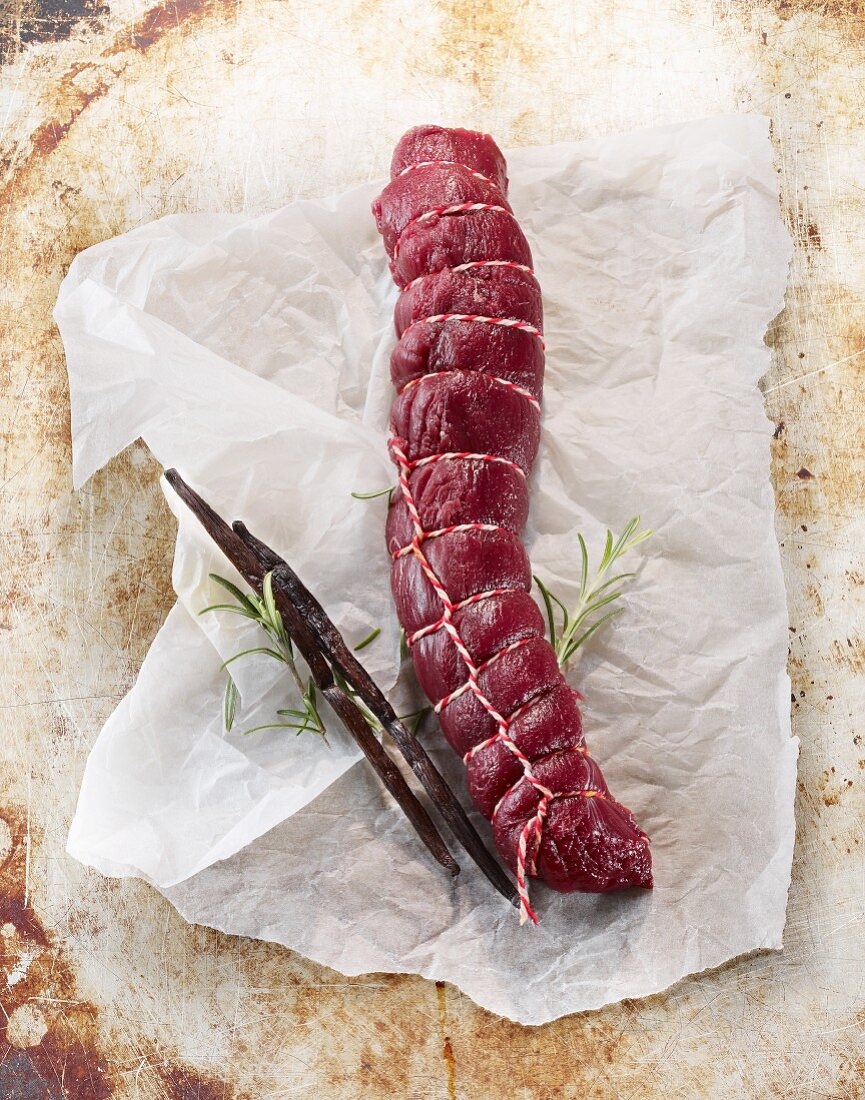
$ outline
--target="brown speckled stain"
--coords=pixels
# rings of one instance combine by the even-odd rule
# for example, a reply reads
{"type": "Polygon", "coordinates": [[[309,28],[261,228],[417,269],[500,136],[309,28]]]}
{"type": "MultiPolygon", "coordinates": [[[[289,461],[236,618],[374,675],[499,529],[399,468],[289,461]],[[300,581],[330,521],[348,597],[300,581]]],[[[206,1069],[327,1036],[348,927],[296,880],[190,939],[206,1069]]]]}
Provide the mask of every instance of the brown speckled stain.
{"type": "Polygon", "coordinates": [[[543,132],[543,124],[538,112],[534,107],[525,107],[517,113],[510,123],[510,134],[509,141],[517,145],[523,144],[528,145],[540,143],[539,134],[543,132]]]}
{"type": "Polygon", "coordinates": [[[456,1100],[457,1095],[456,1088],[456,1061],[450,1036],[447,1030],[447,995],[445,982],[435,981],[438,1007],[438,1017],[442,1043],[442,1056],[447,1072],[447,1093],[449,1100],[456,1100]]]}
{"type": "Polygon", "coordinates": [[[131,48],[142,52],[148,50],[168,34],[179,31],[192,32],[196,25],[215,18],[230,18],[234,16],[238,0],[165,0],[150,9],[124,33],[119,36],[111,52],[118,53],[131,48]]]}
{"type": "Polygon", "coordinates": [[[862,18],[865,13],[865,7],[860,0],[772,0],[771,7],[782,19],[789,19],[802,14],[815,14],[833,21],[855,20],[862,18]]]}
{"type": "Polygon", "coordinates": [[[97,0],[7,0],[0,8],[0,64],[13,60],[23,48],[34,43],[63,41],[73,35],[98,29],[109,12],[108,5],[97,0]]]}
{"type": "Polygon", "coordinates": [[[80,996],[74,975],[61,950],[43,928],[30,903],[28,878],[31,847],[41,839],[21,807],[6,805],[0,808],[0,817],[9,830],[11,851],[0,872],[0,952],[6,976],[0,987],[0,1008],[5,1022],[0,1028],[0,1096],[15,1100],[105,1100],[114,1095],[110,1063],[99,1042],[97,1009],[80,996]]]}
{"type": "Polygon", "coordinates": [[[543,48],[537,25],[533,25],[531,9],[521,0],[480,0],[476,3],[465,3],[460,0],[446,0],[435,9],[440,13],[439,33],[433,45],[436,67],[443,75],[468,84],[477,92],[482,101],[489,102],[496,93],[497,84],[508,76],[508,70],[517,67],[530,71],[540,63],[543,48]]]}
{"type": "MultiPolygon", "coordinates": [[[[778,509],[785,515],[807,525],[821,516],[835,527],[846,523],[865,472],[865,455],[858,443],[856,426],[858,412],[865,397],[865,334],[856,314],[858,307],[848,290],[834,285],[819,294],[818,305],[822,316],[838,314],[843,325],[819,355],[802,361],[796,353],[787,386],[777,396],[769,392],[770,407],[784,430],[775,430],[773,442],[773,473],[778,509]],[[811,430],[815,424],[823,425],[818,436],[811,430]],[[786,416],[777,417],[782,408],[786,416]]],[[[810,288],[804,302],[814,300],[810,288]]]]}
{"type": "MultiPolygon", "coordinates": [[[[431,78],[455,81],[465,89],[465,111],[472,111],[475,100],[483,104],[491,104],[500,88],[508,85],[515,72],[530,73],[541,66],[551,29],[533,17],[532,8],[519,0],[480,0],[476,3],[462,3],[457,0],[439,0],[428,8],[431,23],[421,38],[406,37],[403,49],[395,60],[423,81],[431,78]]],[[[381,28],[395,24],[394,5],[386,0],[360,0],[351,6],[350,23],[357,33],[358,49],[367,71],[373,72],[390,56],[391,42],[387,35],[368,35],[369,28],[381,28]]],[[[513,141],[528,141],[528,108],[517,112],[513,141]]],[[[399,20],[394,28],[398,32],[404,28],[399,20]]]]}
{"type": "Polygon", "coordinates": [[[761,28],[761,41],[764,46],[775,45],[776,35],[763,29],[767,20],[774,21],[783,33],[791,22],[810,21],[811,28],[816,23],[840,38],[851,47],[862,46],[865,41],[865,4],[860,0],[724,0],[720,2],[716,1],[713,6],[718,16],[728,18],[733,15],[761,28]]]}
{"type": "Polygon", "coordinates": [[[249,1096],[236,1093],[228,1081],[222,1081],[181,1066],[167,1065],[159,1070],[159,1076],[165,1091],[166,1100],[253,1100],[249,1096]]]}
{"type": "Polygon", "coordinates": [[[865,673],[865,641],[856,633],[852,631],[851,636],[847,636],[843,639],[835,639],[832,643],[830,655],[834,662],[842,667],[848,668],[853,674],[860,674],[865,673]]]}
{"type": "Polygon", "coordinates": [[[30,135],[30,154],[24,163],[11,162],[14,174],[0,190],[0,205],[11,200],[15,189],[21,187],[27,164],[36,161],[40,166],[44,159],[58,147],[78,118],[90,105],[106,96],[125,68],[126,62],[124,55],[130,51],[145,52],[169,34],[192,29],[198,23],[210,19],[230,19],[235,11],[236,0],[166,0],[145,11],[143,16],[120,34],[103,50],[98,61],[74,64],[56,82],[52,97],[56,107],[56,114],[40,123],[30,135]],[[89,86],[82,86],[82,75],[90,76],[89,86]]]}
{"type": "MultiPolygon", "coordinates": [[[[128,1095],[123,1088],[124,1077],[136,1061],[120,1059],[107,1045],[99,1009],[81,995],[80,984],[56,936],[46,931],[29,898],[30,861],[35,847],[44,840],[21,806],[0,805],[0,966],[5,975],[0,988],[0,1097],[7,1100],[102,1100],[128,1095]]],[[[145,1053],[144,1060],[158,1066],[159,1093],[135,1093],[173,1100],[253,1100],[248,1094],[239,1094],[227,1083],[156,1050],[145,1053]]]]}
{"type": "Polygon", "coordinates": [[[786,212],[786,222],[795,241],[807,252],[819,252],[824,250],[822,233],[816,222],[810,217],[803,203],[800,202],[786,212]]]}

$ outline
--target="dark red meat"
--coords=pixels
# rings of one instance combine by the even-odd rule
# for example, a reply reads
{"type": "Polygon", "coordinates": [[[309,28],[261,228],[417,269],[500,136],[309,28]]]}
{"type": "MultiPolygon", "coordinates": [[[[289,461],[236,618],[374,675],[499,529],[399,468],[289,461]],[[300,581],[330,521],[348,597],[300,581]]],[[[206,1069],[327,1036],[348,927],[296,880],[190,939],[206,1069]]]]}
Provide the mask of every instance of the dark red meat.
{"type": "Polygon", "coordinates": [[[396,307],[394,317],[397,335],[401,336],[410,325],[426,317],[448,313],[475,313],[494,317],[507,316],[521,320],[540,328],[543,322],[541,296],[537,281],[533,276],[521,270],[493,267],[478,267],[459,273],[444,271],[418,278],[401,294],[396,307]],[[502,309],[509,311],[503,315],[502,309]]]}
{"type": "Polygon", "coordinates": [[[614,800],[598,767],[586,750],[576,693],[566,684],[544,632],[544,620],[530,594],[531,568],[520,538],[528,510],[526,479],[537,454],[543,373],[542,304],[528,245],[506,201],[506,161],[489,135],[421,126],[402,137],[393,157],[392,180],[372,207],[402,293],[394,314],[398,340],[390,363],[397,396],[391,416],[391,449],[400,473],[400,487],[388,514],[387,543],[393,559],[392,588],[422,688],[437,706],[443,735],[467,763],[468,788],[478,808],[491,822],[499,852],[517,873],[524,914],[533,918],[524,877],[532,874],[557,890],[603,892],[652,884],[650,846],[628,810],[614,800]],[[468,202],[474,209],[427,214],[468,202]]]}
{"type": "Polygon", "coordinates": [[[404,331],[391,356],[391,377],[398,392],[409,382],[431,373],[459,370],[466,372],[489,373],[529,390],[538,399],[541,395],[543,379],[544,357],[539,341],[529,333],[517,329],[466,323],[417,323],[404,331]]]}
{"type": "Polygon", "coordinates": [[[451,161],[479,172],[495,182],[502,192],[506,194],[508,182],[505,158],[489,135],[459,128],[452,129],[431,125],[413,127],[401,138],[394,152],[391,164],[391,178],[397,177],[406,169],[428,160],[451,161]]]}
{"type": "Polygon", "coordinates": [[[399,252],[393,263],[392,269],[397,286],[403,287],[416,277],[468,262],[493,259],[511,261],[531,265],[531,252],[525,237],[515,220],[505,213],[491,210],[478,217],[435,216],[418,224],[410,225],[401,235],[399,252]]]}

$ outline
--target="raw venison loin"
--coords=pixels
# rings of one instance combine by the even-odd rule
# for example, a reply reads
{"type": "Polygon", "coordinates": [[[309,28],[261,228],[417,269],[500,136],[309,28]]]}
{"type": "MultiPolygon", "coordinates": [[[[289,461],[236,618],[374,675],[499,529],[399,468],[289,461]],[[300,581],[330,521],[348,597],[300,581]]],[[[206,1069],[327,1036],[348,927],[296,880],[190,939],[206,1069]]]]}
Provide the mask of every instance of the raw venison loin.
{"type": "Polygon", "coordinates": [[[536,876],[558,891],[608,892],[634,886],[652,887],[650,844],[627,809],[614,800],[584,741],[577,693],[566,684],[544,630],[544,620],[529,593],[532,572],[521,539],[528,508],[526,479],[537,455],[544,363],[541,296],[528,244],[507,201],[506,163],[489,135],[425,125],[409,131],[396,145],[389,183],[372,207],[401,294],[394,314],[398,339],[390,363],[397,396],[392,410],[390,452],[398,470],[399,488],[387,518],[387,544],[392,557],[392,590],[421,686],[435,705],[445,737],[466,762],[469,791],[480,811],[491,821],[498,850],[516,874],[523,919],[537,920],[530,903],[526,876],[536,876]]]}

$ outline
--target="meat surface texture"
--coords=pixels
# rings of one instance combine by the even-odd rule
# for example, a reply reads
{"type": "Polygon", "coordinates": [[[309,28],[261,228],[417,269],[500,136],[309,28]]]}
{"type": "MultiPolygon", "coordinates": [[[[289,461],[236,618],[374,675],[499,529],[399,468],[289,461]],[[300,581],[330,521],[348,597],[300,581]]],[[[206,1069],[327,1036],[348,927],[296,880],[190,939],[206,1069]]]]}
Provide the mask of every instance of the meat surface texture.
{"type": "Polygon", "coordinates": [[[516,874],[523,919],[537,920],[529,900],[528,877],[533,875],[559,891],[605,892],[652,885],[650,844],[628,809],[615,801],[585,744],[577,693],[567,685],[545,634],[543,617],[529,593],[532,572],[520,537],[529,511],[526,479],[537,455],[544,366],[542,300],[528,244],[507,201],[506,163],[489,135],[425,125],[409,131],[398,143],[392,162],[392,179],[372,207],[401,293],[394,315],[398,339],[390,364],[397,394],[392,412],[390,450],[398,470],[399,486],[387,518],[387,545],[392,558],[392,591],[421,685],[437,710],[445,738],[466,763],[469,790],[479,810],[490,820],[499,852],[516,874]]]}

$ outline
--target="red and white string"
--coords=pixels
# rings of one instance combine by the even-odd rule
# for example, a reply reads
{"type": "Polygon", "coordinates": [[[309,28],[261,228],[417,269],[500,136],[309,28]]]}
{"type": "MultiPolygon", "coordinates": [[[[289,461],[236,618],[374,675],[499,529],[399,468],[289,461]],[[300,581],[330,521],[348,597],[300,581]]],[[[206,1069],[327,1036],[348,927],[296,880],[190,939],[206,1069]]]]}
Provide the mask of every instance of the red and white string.
{"type": "Polygon", "coordinates": [[[415,225],[440,217],[491,212],[500,213],[515,219],[513,212],[500,204],[477,201],[468,201],[460,203],[443,205],[426,211],[409,220],[399,232],[398,236],[393,248],[392,261],[396,263],[402,238],[408,229],[415,225]]]}
{"type": "Polygon", "coordinates": [[[406,293],[425,279],[445,273],[452,273],[459,274],[470,270],[490,267],[495,268],[503,268],[520,271],[529,275],[537,280],[536,272],[528,265],[508,260],[479,260],[464,263],[451,267],[442,268],[436,271],[422,274],[412,280],[402,288],[402,293],[406,293]]]}

